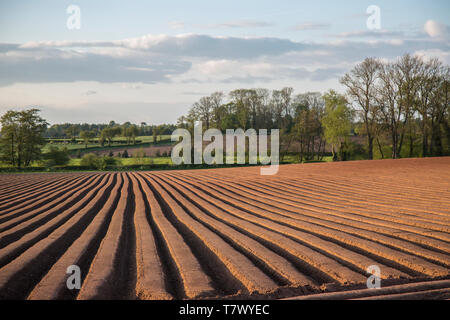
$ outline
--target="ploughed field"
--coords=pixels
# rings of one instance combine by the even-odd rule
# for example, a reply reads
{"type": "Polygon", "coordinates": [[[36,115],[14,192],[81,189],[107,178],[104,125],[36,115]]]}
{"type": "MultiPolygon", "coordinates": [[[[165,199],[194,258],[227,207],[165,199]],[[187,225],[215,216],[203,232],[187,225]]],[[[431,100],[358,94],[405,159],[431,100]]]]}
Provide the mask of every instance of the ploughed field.
{"type": "MultiPolygon", "coordinates": [[[[450,279],[450,158],[441,158],[365,161],[281,166],[277,175],[261,176],[259,167],[174,171],[130,172],[103,172],[0,175],[0,299],[110,299],[283,298],[346,290],[366,289],[367,268],[372,265],[380,267],[382,287],[425,281],[450,279]],[[66,268],[77,264],[81,271],[81,289],[68,290],[66,268]]],[[[444,289],[448,291],[450,284],[444,280],[444,289]]]]}

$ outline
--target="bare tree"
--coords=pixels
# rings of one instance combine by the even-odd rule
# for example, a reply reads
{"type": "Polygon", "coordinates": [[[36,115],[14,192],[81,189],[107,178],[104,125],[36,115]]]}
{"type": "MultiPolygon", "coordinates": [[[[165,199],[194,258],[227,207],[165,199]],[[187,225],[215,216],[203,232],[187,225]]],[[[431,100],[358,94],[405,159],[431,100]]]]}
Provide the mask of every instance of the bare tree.
{"type": "Polygon", "coordinates": [[[433,153],[432,146],[430,151],[429,139],[430,137],[430,131],[437,131],[436,126],[440,124],[441,119],[443,115],[444,108],[448,108],[448,105],[439,106],[440,105],[436,98],[438,94],[439,89],[442,84],[442,77],[443,67],[441,62],[437,59],[432,59],[427,62],[422,64],[418,78],[418,85],[416,109],[421,117],[422,149],[422,156],[427,156],[433,153]]]}
{"type": "Polygon", "coordinates": [[[259,103],[258,108],[258,112],[257,127],[260,128],[272,128],[273,124],[273,116],[272,111],[270,107],[270,92],[268,89],[262,88],[258,88],[257,90],[256,88],[256,93],[259,99],[258,98],[259,103]]]}
{"type": "Polygon", "coordinates": [[[377,81],[380,69],[380,62],[374,58],[366,58],[364,61],[357,65],[339,81],[347,88],[347,94],[350,100],[358,106],[360,114],[365,126],[368,143],[368,158],[373,160],[373,144],[378,109],[376,98],[376,81],[377,81]]]}
{"type": "Polygon", "coordinates": [[[211,97],[209,96],[205,96],[207,97],[201,97],[199,101],[194,103],[193,108],[193,110],[198,120],[202,120],[205,124],[205,130],[209,129],[212,116],[213,106],[213,102],[211,97]]]}
{"type": "Polygon", "coordinates": [[[422,60],[417,56],[413,56],[406,54],[397,61],[396,66],[397,71],[396,74],[397,82],[402,83],[399,86],[399,102],[404,113],[404,117],[403,121],[404,129],[400,137],[398,152],[400,154],[404,140],[405,135],[407,134],[409,139],[409,156],[412,157],[413,155],[414,142],[416,134],[415,133],[415,127],[414,116],[416,112],[415,105],[417,101],[416,97],[418,88],[418,77],[422,64],[422,60]]]}
{"type": "Polygon", "coordinates": [[[379,74],[380,82],[378,89],[377,99],[379,106],[379,110],[384,121],[385,126],[389,131],[391,137],[392,147],[392,158],[395,159],[399,157],[400,131],[403,130],[402,120],[405,116],[402,103],[400,103],[399,95],[403,80],[398,71],[398,68],[396,64],[389,63],[381,65],[379,74]]]}
{"type": "Polygon", "coordinates": [[[213,121],[215,127],[219,128],[220,118],[220,110],[224,99],[224,95],[223,92],[215,92],[210,95],[210,100],[212,111],[212,123],[213,121]]]}

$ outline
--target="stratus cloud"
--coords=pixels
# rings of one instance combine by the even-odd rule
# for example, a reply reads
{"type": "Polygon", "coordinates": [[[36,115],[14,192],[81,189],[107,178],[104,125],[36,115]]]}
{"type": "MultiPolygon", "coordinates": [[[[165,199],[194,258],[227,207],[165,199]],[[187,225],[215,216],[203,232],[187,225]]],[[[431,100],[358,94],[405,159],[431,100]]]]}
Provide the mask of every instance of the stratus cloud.
{"type": "Polygon", "coordinates": [[[395,31],[383,29],[381,30],[360,30],[348,32],[344,32],[336,35],[337,37],[342,38],[390,38],[397,37],[402,38],[406,36],[404,32],[399,31],[395,31]]]}
{"type": "Polygon", "coordinates": [[[119,45],[138,50],[144,50],[160,54],[193,57],[220,58],[252,58],[267,55],[278,55],[286,52],[305,49],[307,45],[302,43],[294,42],[290,40],[270,37],[254,37],[250,38],[228,37],[224,37],[195,34],[183,34],[175,36],[159,35],[158,36],[148,35],[142,37],[122,40],[114,43],[114,45],[119,45]]]}
{"type": "Polygon", "coordinates": [[[289,40],[270,37],[255,37],[251,38],[229,37],[224,37],[195,34],[182,34],[174,36],[164,35],[152,35],[150,34],[139,37],[107,42],[83,41],[61,41],[31,42],[20,45],[19,49],[56,48],[91,48],[100,47],[123,48],[173,56],[205,57],[212,58],[251,58],[266,55],[277,55],[291,51],[306,49],[309,45],[289,40]]]}
{"type": "Polygon", "coordinates": [[[207,28],[251,28],[268,27],[273,26],[273,23],[265,22],[265,21],[243,20],[239,20],[241,21],[231,21],[217,24],[201,25],[195,25],[197,26],[207,28]]]}
{"type": "Polygon", "coordinates": [[[140,82],[150,84],[160,82],[168,82],[170,75],[186,72],[191,66],[190,62],[154,55],[149,55],[144,59],[140,56],[117,57],[83,52],[75,52],[56,49],[26,49],[22,51],[17,47],[14,51],[0,54],[0,86],[20,82],[37,83],[58,82],[93,81],[104,83],[127,82],[140,82]]]}
{"type": "Polygon", "coordinates": [[[275,25],[269,22],[264,21],[252,20],[238,20],[236,21],[230,21],[221,23],[211,24],[195,24],[197,23],[190,24],[185,22],[177,21],[168,22],[172,29],[181,29],[187,27],[191,27],[201,29],[222,29],[251,28],[255,28],[270,27],[275,25]]]}
{"type": "Polygon", "coordinates": [[[254,38],[222,37],[193,34],[184,34],[176,36],[153,35],[107,42],[101,41],[70,41],[37,42],[21,44],[0,44],[0,86],[20,82],[58,82],[95,81],[105,83],[135,83],[150,84],[173,81],[186,82],[203,82],[211,78],[221,81],[228,79],[248,81],[252,79],[278,79],[284,77],[318,79],[326,79],[337,76],[339,70],[334,69],[349,66],[369,56],[385,58],[393,58],[408,52],[438,50],[448,53],[450,45],[448,41],[421,39],[413,39],[398,41],[380,39],[351,41],[346,39],[328,43],[307,43],[277,38],[264,37],[254,38]]]}
{"type": "Polygon", "coordinates": [[[424,25],[424,30],[430,37],[435,38],[445,38],[449,37],[450,33],[450,27],[444,24],[437,22],[433,20],[428,20],[424,25]]]}
{"type": "Polygon", "coordinates": [[[298,31],[314,30],[318,30],[329,29],[331,26],[331,24],[327,23],[321,23],[305,22],[307,23],[303,23],[295,25],[292,29],[298,31]]]}
{"type": "MultiPolygon", "coordinates": [[[[189,57],[213,59],[249,59],[264,56],[279,56],[291,52],[310,52],[319,50],[332,53],[338,51],[342,48],[358,48],[358,52],[366,51],[370,56],[372,48],[385,50],[389,53],[393,46],[398,46],[398,42],[392,43],[389,38],[384,41],[383,36],[396,35],[400,33],[389,31],[359,31],[342,35],[343,40],[327,43],[316,43],[296,42],[291,40],[271,37],[225,37],[196,34],[182,34],[174,36],[164,35],[146,35],[139,37],[107,42],[83,41],[68,41],[38,42],[26,43],[19,46],[8,44],[0,45],[0,53],[5,50],[10,51],[16,48],[23,49],[40,49],[59,48],[64,49],[71,48],[76,49],[81,48],[91,51],[100,48],[109,48],[111,53],[120,48],[130,50],[143,55],[148,54],[161,55],[169,57],[189,57]],[[374,37],[375,41],[369,41],[362,39],[356,41],[344,40],[354,37],[374,37]]],[[[441,49],[448,48],[448,42],[444,41],[431,43],[425,39],[412,39],[404,40],[402,50],[406,51],[436,48],[441,49]]],[[[347,54],[351,55],[352,51],[348,50],[347,54]]],[[[341,59],[347,60],[345,54],[341,59]]]]}

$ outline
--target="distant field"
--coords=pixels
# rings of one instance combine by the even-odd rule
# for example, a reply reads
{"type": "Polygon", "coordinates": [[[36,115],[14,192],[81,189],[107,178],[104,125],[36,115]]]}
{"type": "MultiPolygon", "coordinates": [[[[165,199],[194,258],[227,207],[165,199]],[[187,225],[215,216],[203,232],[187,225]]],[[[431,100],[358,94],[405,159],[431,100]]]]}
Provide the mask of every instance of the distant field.
{"type": "MultiPolygon", "coordinates": [[[[108,150],[112,148],[121,148],[141,146],[147,146],[153,142],[153,136],[139,136],[135,139],[142,142],[133,146],[133,142],[129,145],[123,143],[119,143],[119,141],[126,142],[126,138],[122,137],[115,137],[110,147],[107,141],[103,147],[97,142],[95,143],[87,143],[87,151],[83,139],[76,139],[76,143],[68,142],[71,139],[50,139],[54,142],[48,143],[42,148],[42,152],[48,152],[50,146],[65,147],[70,151],[79,150],[82,152],[89,151],[97,151],[108,150]],[[65,140],[68,143],[64,143],[65,140]]],[[[162,135],[157,138],[157,143],[164,142],[170,142],[171,136],[169,135],[162,135]]]]}
{"type": "MultiPolygon", "coordinates": [[[[171,158],[169,157],[164,157],[142,158],[116,158],[118,157],[114,158],[118,161],[119,161],[119,165],[127,166],[132,165],[140,164],[144,165],[157,164],[165,164],[169,165],[172,164],[171,158]]],[[[76,166],[80,165],[81,159],[71,159],[69,163],[70,166],[76,166]]]]}
{"type": "MultiPolygon", "coordinates": [[[[278,174],[273,176],[260,176],[259,167],[195,170],[110,173],[62,173],[2,175],[0,182],[0,299],[83,299],[98,298],[137,299],[256,298],[280,298],[366,288],[367,267],[374,265],[380,267],[382,288],[423,280],[450,279],[450,162],[448,158],[435,158],[282,165],[278,174]],[[81,267],[82,290],[66,290],[66,268],[74,264],[81,267]]],[[[440,289],[441,298],[449,298],[449,281],[403,288],[401,292],[418,293],[428,288],[440,289]]],[[[354,292],[348,296],[359,297],[360,293],[354,292]]],[[[385,290],[383,294],[392,294],[393,290],[385,290]]]]}

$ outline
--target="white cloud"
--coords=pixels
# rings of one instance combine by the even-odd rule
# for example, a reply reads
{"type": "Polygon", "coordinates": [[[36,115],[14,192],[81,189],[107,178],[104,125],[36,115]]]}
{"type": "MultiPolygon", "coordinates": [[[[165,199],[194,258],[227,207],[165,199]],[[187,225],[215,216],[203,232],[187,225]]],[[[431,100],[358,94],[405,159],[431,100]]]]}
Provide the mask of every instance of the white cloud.
{"type": "Polygon", "coordinates": [[[331,24],[327,23],[323,23],[305,22],[307,23],[303,23],[295,25],[292,29],[297,31],[314,30],[318,30],[329,29],[331,26],[331,24]]]}
{"type": "Polygon", "coordinates": [[[238,21],[232,21],[223,23],[208,25],[205,27],[212,28],[251,28],[268,27],[273,26],[273,24],[268,22],[262,21],[242,20],[238,21]]]}
{"type": "Polygon", "coordinates": [[[424,59],[429,60],[427,59],[437,58],[446,64],[450,64],[450,52],[448,51],[444,51],[437,49],[431,49],[429,50],[419,50],[415,52],[414,51],[414,55],[417,55],[424,58],[424,59]]]}
{"type": "Polygon", "coordinates": [[[450,30],[449,26],[446,25],[435,21],[433,20],[428,20],[424,25],[424,30],[430,37],[435,38],[445,38],[449,36],[450,30]]]}
{"type": "Polygon", "coordinates": [[[229,29],[234,28],[232,29],[241,28],[256,28],[269,27],[274,26],[274,24],[269,22],[256,20],[239,20],[235,21],[229,21],[221,23],[211,24],[190,24],[189,26],[196,28],[205,29],[229,29]]]}
{"type": "Polygon", "coordinates": [[[249,28],[257,28],[270,27],[275,25],[269,22],[264,21],[252,20],[238,20],[236,21],[229,21],[221,23],[210,24],[206,24],[188,23],[180,21],[173,21],[169,22],[171,29],[183,29],[189,27],[200,29],[226,29],[249,28]]]}
{"type": "Polygon", "coordinates": [[[336,36],[340,38],[367,38],[367,37],[371,38],[392,37],[403,37],[405,36],[403,32],[399,31],[395,31],[383,29],[379,30],[360,30],[348,32],[344,32],[337,35],[336,36]]]}

